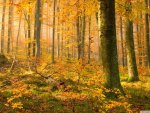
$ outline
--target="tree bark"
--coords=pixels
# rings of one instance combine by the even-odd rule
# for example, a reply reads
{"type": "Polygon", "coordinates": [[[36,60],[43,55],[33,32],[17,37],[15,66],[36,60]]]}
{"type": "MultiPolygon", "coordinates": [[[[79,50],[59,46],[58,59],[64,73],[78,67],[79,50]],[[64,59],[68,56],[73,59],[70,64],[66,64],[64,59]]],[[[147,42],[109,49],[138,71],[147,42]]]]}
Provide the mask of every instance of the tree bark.
{"type": "Polygon", "coordinates": [[[36,51],[36,57],[40,57],[40,51],[41,53],[40,49],[40,45],[41,31],[41,18],[40,20],[41,16],[41,0],[37,0],[36,2],[36,6],[35,19],[35,24],[34,28],[35,26],[34,31],[34,39],[36,40],[36,44],[34,42],[33,47],[33,56],[35,56],[35,49],[36,51]],[[36,45],[36,49],[35,48],[36,45]]]}
{"type": "Polygon", "coordinates": [[[3,9],[2,13],[3,11],[2,16],[2,23],[1,36],[1,52],[3,55],[4,51],[4,41],[5,27],[5,18],[6,4],[6,0],[3,0],[3,4],[4,4],[3,9]]]}
{"type": "MultiPolygon", "coordinates": [[[[147,12],[145,15],[145,30],[146,44],[146,48],[147,58],[148,64],[148,68],[150,68],[150,46],[149,42],[150,44],[149,39],[149,16],[147,12]]],[[[148,9],[148,0],[145,0],[146,9],[148,9]]]]}
{"type": "Polygon", "coordinates": [[[78,51],[78,59],[82,58],[81,57],[81,30],[80,32],[81,28],[80,30],[81,27],[80,22],[81,24],[80,20],[80,16],[79,18],[78,16],[76,24],[77,28],[77,37],[78,51]]]}
{"type": "Polygon", "coordinates": [[[131,19],[130,21],[130,15],[132,11],[132,5],[130,1],[126,1],[126,7],[127,5],[126,10],[126,16],[125,31],[126,29],[125,34],[126,32],[125,36],[126,42],[127,56],[128,72],[129,76],[128,81],[135,81],[139,80],[138,75],[136,60],[135,53],[134,41],[133,36],[133,23],[131,19]]]}
{"type": "MultiPolygon", "coordinates": [[[[11,42],[10,42],[12,39],[12,26],[13,12],[13,8],[12,3],[13,5],[13,0],[9,0],[9,13],[8,26],[8,35],[7,48],[7,53],[10,53],[10,46],[11,42]]],[[[13,49],[13,48],[12,47],[12,49],[13,49]]]]}
{"type": "Polygon", "coordinates": [[[121,43],[121,47],[122,57],[121,55],[122,61],[122,65],[124,68],[125,64],[124,55],[124,51],[123,38],[123,34],[122,21],[122,17],[120,17],[120,35],[121,43]]]}
{"type": "Polygon", "coordinates": [[[52,40],[52,63],[56,62],[54,61],[55,55],[55,22],[56,8],[56,2],[58,1],[54,0],[53,9],[53,27],[52,40]]]}
{"type": "Polygon", "coordinates": [[[29,13],[28,16],[28,20],[27,25],[28,29],[27,27],[28,31],[28,56],[30,56],[31,52],[31,18],[29,13]]]}
{"type": "Polygon", "coordinates": [[[100,0],[100,32],[101,30],[100,36],[101,36],[102,54],[103,66],[105,75],[104,79],[105,85],[106,87],[111,89],[116,88],[118,88],[124,95],[124,92],[121,85],[120,81],[118,65],[117,47],[116,36],[116,32],[115,15],[115,0],[100,0]]]}
{"type": "Polygon", "coordinates": [[[20,32],[21,24],[21,20],[22,14],[20,14],[19,21],[18,31],[16,39],[16,54],[18,52],[19,40],[20,32]]]}
{"type": "Polygon", "coordinates": [[[88,62],[90,65],[91,52],[91,15],[89,18],[89,37],[88,50],[88,62]]]}

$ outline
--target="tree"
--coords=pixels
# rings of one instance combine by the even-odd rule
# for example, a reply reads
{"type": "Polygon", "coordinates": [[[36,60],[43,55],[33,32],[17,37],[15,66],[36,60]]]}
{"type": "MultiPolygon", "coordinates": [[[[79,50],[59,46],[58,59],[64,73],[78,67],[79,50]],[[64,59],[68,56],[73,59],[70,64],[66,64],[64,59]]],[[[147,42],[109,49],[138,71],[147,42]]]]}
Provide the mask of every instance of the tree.
{"type": "Polygon", "coordinates": [[[89,29],[88,27],[89,31],[88,30],[89,34],[89,38],[88,49],[88,63],[90,63],[91,53],[91,39],[92,41],[91,32],[91,17],[89,17],[89,29]]]}
{"type": "Polygon", "coordinates": [[[100,34],[100,10],[96,13],[96,17],[98,28],[98,60],[101,66],[103,64],[102,61],[102,57],[101,52],[102,54],[101,49],[102,49],[101,46],[101,41],[100,37],[101,39],[100,34]]]}
{"type": "Polygon", "coordinates": [[[122,87],[120,83],[120,80],[118,66],[117,48],[116,41],[116,33],[115,16],[115,0],[100,0],[100,25],[101,37],[102,51],[102,55],[103,65],[105,76],[104,74],[105,82],[105,87],[113,89],[113,88],[117,88],[123,93],[124,93],[122,87]]]}
{"type": "MultiPolygon", "coordinates": [[[[147,53],[148,67],[150,68],[150,47],[149,40],[150,42],[149,37],[149,16],[147,12],[145,15],[145,29],[146,43],[146,52],[147,50],[146,54],[147,53]]],[[[145,0],[146,11],[148,8],[148,0],[145,0]]]]}
{"type": "Polygon", "coordinates": [[[31,1],[29,1],[28,4],[29,5],[27,13],[26,11],[25,14],[24,13],[27,25],[27,31],[28,43],[28,47],[27,52],[29,53],[27,53],[29,57],[31,54],[31,13],[30,15],[31,11],[31,1]]]}
{"type": "Polygon", "coordinates": [[[20,33],[21,29],[21,20],[22,14],[20,14],[19,18],[19,22],[18,31],[16,39],[16,54],[18,52],[19,40],[20,33]]]}
{"type": "Polygon", "coordinates": [[[127,56],[128,72],[129,76],[128,80],[131,81],[135,81],[139,80],[138,75],[137,67],[136,63],[135,52],[134,44],[133,33],[133,23],[131,19],[130,18],[132,11],[132,6],[131,1],[127,0],[129,1],[126,1],[126,15],[125,30],[126,30],[125,32],[126,46],[127,52],[127,56]]]}
{"type": "MultiPolygon", "coordinates": [[[[41,53],[40,49],[40,45],[41,31],[41,0],[37,0],[36,3],[35,19],[35,23],[34,34],[34,38],[36,41],[36,56],[39,57],[40,57],[40,51],[41,53]]],[[[35,44],[34,42],[33,49],[33,54],[35,57],[35,44]]]]}
{"type": "Polygon", "coordinates": [[[56,8],[56,2],[58,1],[54,0],[53,9],[53,27],[52,40],[52,63],[56,62],[54,61],[55,55],[54,57],[55,53],[55,22],[56,8]]]}
{"type": "Polygon", "coordinates": [[[81,28],[80,30],[81,26],[80,22],[81,23],[80,21],[80,17],[78,17],[77,20],[76,24],[77,28],[77,37],[78,51],[78,59],[82,58],[81,57],[81,28]]]}
{"type": "Polygon", "coordinates": [[[120,35],[121,43],[121,47],[122,57],[121,55],[122,59],[122,65],[124,68],[125,65],[124,52],[123,37],[123,29],[122,25],[123,27],[122,22],[122,17],[120,17],[120,35]]]}
{"type": "MultiPolygon", "coordinates": [[[[9,0],[9,13],[8,26],[8,35],[7,48],[7,53],[11,52],[10,51],[10,46],[11,42],[10,42],[12,39],[12,26],[13,22],[12,24],[13,20],[12,21],[13,17],[13,8],[12,3],[13,5],[13,0],[9,0]]],[[[12,49],[13,49],[13,48],[12,47],[12,49]]]]}
{"type": "MultiPolygon", "coordinates": [[[[58,15],[57,22],[57,55],[59,59],[60,56],[60,20],[58,15]]],[[[57,7],[57,13],[61,12],[60,11],[59,6],[60,2],[59,4],[60,0],[58,0],[57,7]]]]}
{"type": "MultiPolygon", "coordinates": [[[[82,30],[81,35],[81,57],[84,58],[85,50],[85,34],[86,24],[86,20],[85,22],[86,18],[85,13],[85,8],[83,12],[83,17],[81,19],[82,24],[81,22],[82,28],[81,32],[82,30]]],[[[84,4],[85,2],[85,0],[84,0],[84,4]]]]}
{"type": "Polygon", "coordinates": [[[4,6],[3,5],[3,9],[2,13],[3,11],[2,16],[2,23],[1,36],[1,52],[3,55],[4,51],[4,40],[5,26],[5,16],[6,4],[6,0],[3,0],[4,6]]]}
{"type": "MultiPolygon", "coordinates": [[[[28,15],[27,27],[28,35],[28,56],[30,56],[31,52],[30,53],[31,49],[31,18],[29,13],[28,15]]],[[[30,3],[29,2],[29,4],[30,4],[30,3]]]]}

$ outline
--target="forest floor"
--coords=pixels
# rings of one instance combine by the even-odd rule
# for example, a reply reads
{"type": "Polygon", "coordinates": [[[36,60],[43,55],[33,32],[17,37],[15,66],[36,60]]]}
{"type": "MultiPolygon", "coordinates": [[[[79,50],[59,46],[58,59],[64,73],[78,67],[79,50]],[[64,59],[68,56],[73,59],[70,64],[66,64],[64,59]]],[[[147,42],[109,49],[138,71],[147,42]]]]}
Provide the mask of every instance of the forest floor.
{"type": "Polygon", "coordinates": [[[42,62],[37,68],[36,71],[28,71],[28,66],[22,63],[17,63],[11,72],[9,71],[11,64],[4,66],[0,69],[0,113],[61,113],[138,113],[142,110],[150,110],[150,79],[149,70],[142,71],[144,70],[139,68],[140,74],[140,81],[132,83],[128,83],[127,80],[128,75],[126,69],[120,68],[121,72],[120,76],[122,85],[126,93],[126,97],[121,95],[118,90],[113,90],[113,91],[105,89],[102,84],[102,79],[103,73],[100,66],[92,64],[81,65],[79,61],[70,61],[62,62],[64,61],[59,61],[53,65],[45,63],[42,62]]]}

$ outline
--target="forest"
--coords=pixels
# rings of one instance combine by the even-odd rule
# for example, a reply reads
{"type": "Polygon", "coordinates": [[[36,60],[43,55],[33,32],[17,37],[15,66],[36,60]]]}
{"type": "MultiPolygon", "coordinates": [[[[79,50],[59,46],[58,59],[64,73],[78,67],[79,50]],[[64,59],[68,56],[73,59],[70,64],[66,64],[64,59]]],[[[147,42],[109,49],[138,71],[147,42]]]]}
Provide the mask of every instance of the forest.
{"type": "Polygon", "coordinates": [[[0,113],[150,113],[150,0],[0,0],[0,113]]]}

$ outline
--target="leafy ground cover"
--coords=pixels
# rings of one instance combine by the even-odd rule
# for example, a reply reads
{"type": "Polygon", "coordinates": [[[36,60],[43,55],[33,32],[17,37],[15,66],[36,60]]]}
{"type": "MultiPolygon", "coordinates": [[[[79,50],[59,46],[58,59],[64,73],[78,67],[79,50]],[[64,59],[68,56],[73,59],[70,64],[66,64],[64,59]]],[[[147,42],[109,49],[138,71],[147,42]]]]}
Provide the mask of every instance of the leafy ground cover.
{"type": "Polygon", "coordinates": [[[39,61],[38,65],[35,70],[32,65],[33,71],[29,71],[25,64],[20,62],[16,63],[12,71],[10,73],[10,64],[2,67],[0,73],[0,113],[18,113],[16,112],[24,113],[137,113],[141,110],[145,110],[150,109],[150,79],[149,70],[139,69],[140,75],[140,81],[132,83],[127,82],[128,75],[126,74],[127,70],[123,68],[120,68],[120,72],[121,82],[126,93],[126,97],[122,96],[118,90],[114,89],[113,91],[104,88],[102,84],[103,84],[102,76],[103,76],[102,68],[95,63],[89,64],[80,61],[70,60],[64,60],[66,61],[58,60],[54,65],[46,63],[43,61],[39,61]]]}

